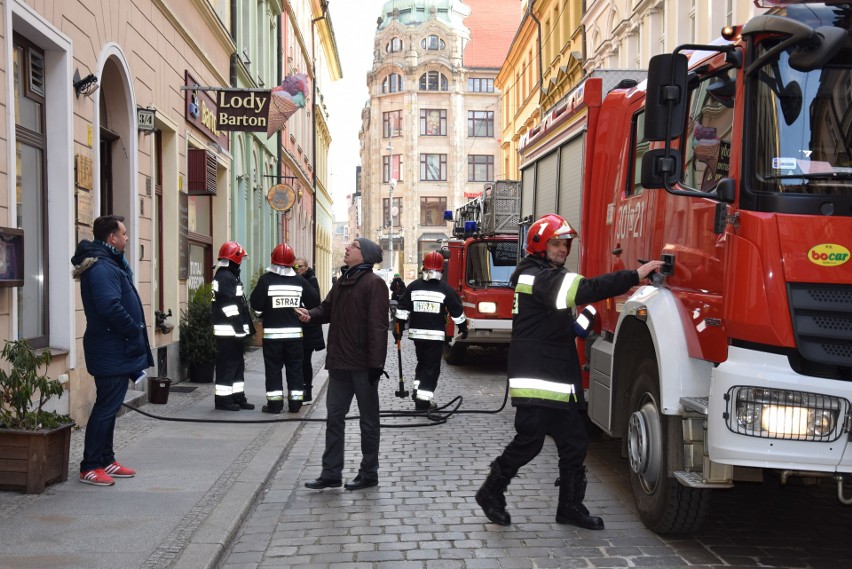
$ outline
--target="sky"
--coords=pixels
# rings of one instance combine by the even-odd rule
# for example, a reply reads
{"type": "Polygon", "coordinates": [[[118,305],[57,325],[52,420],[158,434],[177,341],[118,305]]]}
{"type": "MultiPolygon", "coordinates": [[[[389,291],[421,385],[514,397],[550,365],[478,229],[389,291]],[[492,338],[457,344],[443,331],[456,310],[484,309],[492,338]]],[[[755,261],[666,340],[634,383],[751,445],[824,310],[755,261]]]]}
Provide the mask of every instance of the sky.
{"type": "Polygon", "coordinates": [[[329,161],[330,178],[329,185],[334,204],[335,220],[346,220],[346,195],[355,192],[355,169],[360,163],[358,134],[361,124],[361,112],[369,97],[365,76],[372,66],[376,21],[386,0],[329,0],[329,11],[334,29],[343,77],[327,86],[323,90],[324,99],[328,108],[332,143],[329,161]]]}

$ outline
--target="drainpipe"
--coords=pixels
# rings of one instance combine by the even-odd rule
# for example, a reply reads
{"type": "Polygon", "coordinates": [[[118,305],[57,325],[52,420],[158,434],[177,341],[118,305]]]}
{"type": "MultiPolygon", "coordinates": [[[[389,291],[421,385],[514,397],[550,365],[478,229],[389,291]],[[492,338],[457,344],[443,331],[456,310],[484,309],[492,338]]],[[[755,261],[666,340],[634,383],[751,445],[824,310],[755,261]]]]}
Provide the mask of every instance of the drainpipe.
{"type": "MultiPolygon", "coordinates": [[[[284,24],[283,15],[277,16],[277,61],[276,80],[280,86],[283,79],[283,26],[284,24]]],[[[278,178],[277,183],[281,183],[282,169],[282,146],[283,142],[282,129],[279,129],[276,134],[277,146],[277,171],[278,178]]],[[[284,234],[283,223],[284,215],[280,212],[276,212],[279,238],[278,243],[284,243],[284,234]]]]}
{"type": "Polygon", "coordinates": [[[327,2],[322,2],[322,15],[311,20],[311,53],[312,59],[311,63],[312,73],[312,94],[311,98],[312,106],[312,181],[312,215],[313,253],[312,266],[316,267],[317,259],[317,198],[316,193],[317,189],[316,182],[316,153],[317,123],[316,114],[317,110],[316,97],[316,79],[315,32],[316,23],[326,18],[327,2]]]}
{"type": "Polygon", "coordinates": [[[237,86],[237,66],[239,58],[240,47],[237,43],[237,19],[235,15],[237,12],[237,0],[230,0],[231,24],[231,36],[233,41],[236,46],[236,52],[232,54],[230,64],[230,81],[231,87],[236,88],[237,86]]]}
{"type": "Polygon", "coordinates": [[[536,0],[529,0],[527,12],[527,15],[533,19],[536,23],[538,31],[537,36],[537,42],[538,46],[537,53],[538,75],[539,94],[540,92],[539,105],[540,105],[544,94],[543,90],[542,71],[542,40],[541,23],[533,12],[533,6],[536,0]]]}

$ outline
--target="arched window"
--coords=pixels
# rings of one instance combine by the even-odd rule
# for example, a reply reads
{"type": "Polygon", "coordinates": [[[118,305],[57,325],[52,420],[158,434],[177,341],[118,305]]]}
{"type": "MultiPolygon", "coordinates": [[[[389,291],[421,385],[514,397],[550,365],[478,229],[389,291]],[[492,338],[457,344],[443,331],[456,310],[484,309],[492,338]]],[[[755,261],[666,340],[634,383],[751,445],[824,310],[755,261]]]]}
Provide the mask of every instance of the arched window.
{"type": "Polygon", "coordinates": [[[421,48],[428,50],[443,50],[445,47],[445,42],[436,35],[429,35],[421,41],[421,48]]]}
{"type": "Polygon", "coordinates": [[[447,78],[444,74],[437,71],[428,71],[421,76],[419,82],[419,89],[429,91],[448,91],[448,82],[447,78]]]}
{"type": "Polygon", "coordinates": [[[402,51],[403,45],[401,39],[397,37],[393,37],[386,45],[386,51],[389,53],[399,52],[402,51]]]}
{"type": "Polygon", "coordinates": [[[403,80],[401,75],[394,73],[386,77],[382,84],[382,93],[393,93],[401,91],[403,88],[403,80]]]}

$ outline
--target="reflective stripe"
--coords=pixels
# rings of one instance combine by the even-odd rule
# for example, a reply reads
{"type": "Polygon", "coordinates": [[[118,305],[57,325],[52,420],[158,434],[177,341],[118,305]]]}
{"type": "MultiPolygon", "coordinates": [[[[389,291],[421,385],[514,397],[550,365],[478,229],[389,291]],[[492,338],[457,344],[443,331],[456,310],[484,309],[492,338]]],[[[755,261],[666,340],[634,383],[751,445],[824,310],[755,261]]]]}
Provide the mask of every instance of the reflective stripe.
{"type": "Polygon", "coordinates": [[[585,313],[581,313],[576,320],[577,324],[584,329],[587,329],[591,323],[589,319],[585,316],[585,313]]]}
{"type": "Polygon", "coordinates": [[[396,314],[396,318],[402,320],[407,320],[410,314],[408,310],[397,309],[396,314]]]}
{"type": "Polygon", "coordinates": [[[233,392],[236,393],[242,393],[244,390],[244,381],[235,381],[233,384],[233,392]]]}
{"type": "Polygon", "coordinates": [[[287,295],[291,295],[295,294],[300,296],[303,290],[301,286],[285,285],[279,285],[270,285],[268,289],[268,295],[271,296],[287,295]]]}
{"type": "Polygon", "coordinates": [[[289,392],[288,397],[290,401],[302,401],[304,398],[304,391],[299,391],[293,390],[289,392]]]}
{"type": "Polygon", "coordinates": [[[527,294],[532,294],[533,290],[533,284],[535,279],[535,275],[525,274],[521,274],[515,287],[515,292],[527,294]]]}
{"type": "Polygon", "coordinates": [[[409,328],[408,335],[409,339],[417,339],[432,340],[443,341],[445,338],[445,334],[442,330],[416,329],[409,328]]]}
{"type": "Polygon", "coordinates": [[[577,397],[573,383],[569,384],[538,379],[530,378],[509,378],[511,398],[528,398],[549,400],[563,402],[567,403],[572,402],[577,402],[577,397]]]}
{"type": "Polygon", "coordinates": [[[268,328],[264,327],[264,332],[263,337],[266,339],[280,339],[299,338],[303,337],[303,332],[301,327],[277,328],[268,328]]]}
{"type": "Polygon", "coordinates": [[[219,287],[219,283],[217,280],[213,280],[212,284],[211,285],[213,291],[218,291],[219,287]]]}
{"type": "Polygon", "coordinates": [[[276,390],[274,391],[267,391],[267,400],[272,401],[284,400],[283,399],[283,390],[276,390]]]}
{"type": "Polygon", "coordinates": [[[229,396],[233,394],[233,390],[232,386],[223,385],[215,384],[215,396],[229,396]]]}
{"type": "Polygon", "coordinates": [[[434,396],[434,392],[421,390],[417,389],[416,399],[418,400],[427,401],[431,401],[434,396]]]}
{"type": "Polygon", "coordinates": [[[564,309],[575,306],[575,300],[578,287],[583,278],[583,277],[575,273],[567,273],[564,277],[558,293],[557,292],[556,305],[556,309],[564,309]]]}
{"type": "Polygon", "coordinates": [[[243,290],[243,286],[240,284],[239,283],[236,287],[236,296],[241,296],[244,294],[243,290]]]}
{"type": "Polygon", "coordinates": [[[466,321],[466,317],[464,313],[463,313],[458,317],[452,317],[453,322],[458,325],[466,321]]]}
{"type": "Polygon", "coordinates": [[[236,304],[230,305],[222,306],[221,311],[228,317],[233,317],[239,315],[239,308],[236,304]]]}
{"type": "Polygon", "coordinates": [[[422,290],[415,290],[417,291],[412,291],[411,296],[412,301],[426,301],[439,303],[443,303],[446,297],[444,293],[434,291],[422,290]]]}
{"type": "Polygon", "coordinates": [[[235,330],[232,325],[226,324],[215,324],[214,327],[214,336],[227,337],[231,337],[236,336],[235,330]]]}
{"type": "Polygon", "coordinates": [[[420,381],[416,379],[412,381],[413,388],[415,391],[418,390],[419,385],[420,381]]]}

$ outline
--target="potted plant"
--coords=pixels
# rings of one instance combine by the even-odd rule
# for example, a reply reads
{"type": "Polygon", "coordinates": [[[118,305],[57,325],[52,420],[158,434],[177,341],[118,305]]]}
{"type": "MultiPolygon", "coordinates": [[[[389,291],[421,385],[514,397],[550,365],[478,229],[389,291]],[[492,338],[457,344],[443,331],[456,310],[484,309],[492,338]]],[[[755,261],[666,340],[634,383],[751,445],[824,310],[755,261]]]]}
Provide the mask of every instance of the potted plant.
{"type": "Polygon", "coordinates": [[[50,379],[39,371],[48,366],[51,360],[51,353],[46,350],[39,354],[32,348],[26,339],[14,341],[7,341],[0,355],[3,361],[8,363],[9,370],[0,367],[0,437],[4,441],[0,448],[0,489],[22,490],[28,493],[41,493],[47,484],[67,480],[70,454],[70,436],[74,421],[68,416],[45,410],[45,406],[52,397],[61,397],[64,389],[59,381],[50,379]]]}
{"type": "Polygon", "coordinates": [[[190,297],[186,308],[182,311],[179,325],[180,341],[180,355],[182,363],[189,366],[189,381],[199,383],[209,383],[213,382],[217,349],[213,328],[211,310],[212,290],[210,284],[203,284],[190,292],[190,297]]]}

